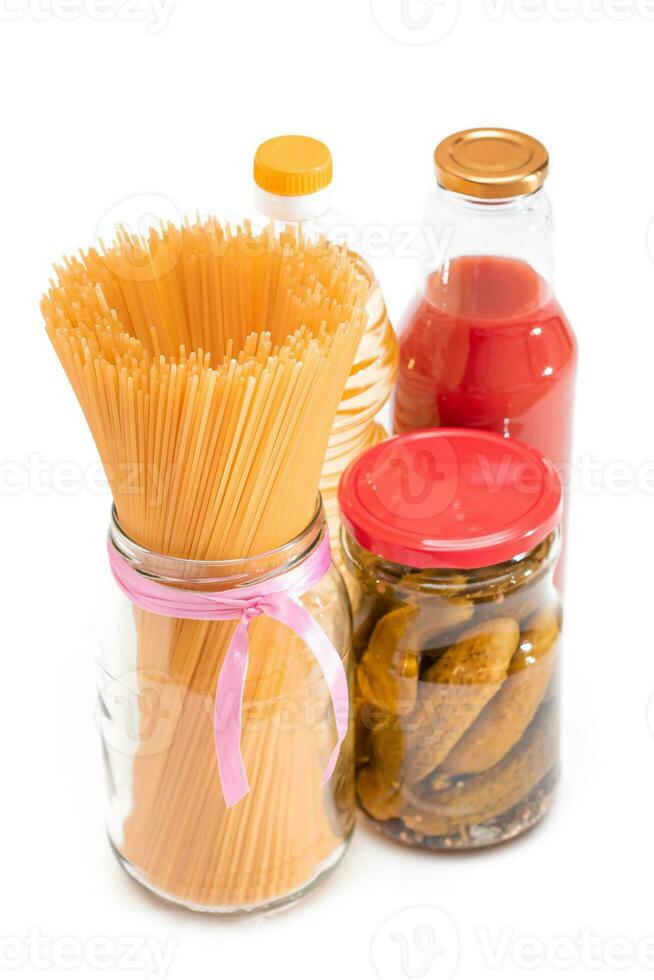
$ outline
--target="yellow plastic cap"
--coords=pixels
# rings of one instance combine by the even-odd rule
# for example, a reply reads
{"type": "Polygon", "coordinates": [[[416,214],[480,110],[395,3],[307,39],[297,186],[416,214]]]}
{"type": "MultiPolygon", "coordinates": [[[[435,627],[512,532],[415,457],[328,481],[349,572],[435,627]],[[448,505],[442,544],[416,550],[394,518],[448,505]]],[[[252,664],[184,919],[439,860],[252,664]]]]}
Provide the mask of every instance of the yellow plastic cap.
{"type": "Polygon", "coordinates": [[[327,146],[319,140],[310,137],[294,135],[286,135],[267,140],[258,147],[254,159],[254,181],[263,190],[273,194],[290,197],[308,195],[324,189],[331,184],[333,173],[333,167],[331,154],[327,146]]]}

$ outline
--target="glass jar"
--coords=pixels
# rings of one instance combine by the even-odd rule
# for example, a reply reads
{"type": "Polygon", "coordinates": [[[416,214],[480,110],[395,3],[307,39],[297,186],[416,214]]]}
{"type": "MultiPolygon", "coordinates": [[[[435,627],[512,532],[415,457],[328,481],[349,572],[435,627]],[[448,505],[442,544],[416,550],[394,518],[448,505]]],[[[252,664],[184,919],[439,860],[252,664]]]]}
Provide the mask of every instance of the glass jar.
{"type": "Polygon", "coordinates": [[[537,139],[511,130],[483,128],[461,132],[448,137],[434,150],[437,183],[428,203],[425,218],[426,240],[437,245],[420,268],[420,288],[401,322],[399,369],[394,408],[394,432],[401,433],[429,426],[470,427],[491,431],[529,443],[566,473],[570,465],[577,343],[571,326],[556,297],[553,283],[552,210],[545,186],[549,163],[547,150],[537,139]]]}
{"type": "Polygon", "coordinates": [[[354,610],[354,648],[357,665],[357,795],[361,807],[383,833],[402,842],[436,850],[477,848],[507,840],[528,829],[548,811],[558,774],[558,669],[562,606],[552,580],[560,545],[561,486],[554,466],[528,447],[492,434],[450,430],[430,430],[399,437],[373,449],[347,471],[341,484],[342,552],[354,610]]]}
{"type": "MultiPolygon", "coordinates": [[[[234,807],[225,806],[218,775],[214,739],[214,702],[218,675],[236,623],[175,619],[134,607],[112,581],[100,663],[100,720],[109,790],[108,833],[118,859],[133,877],[163,898],[192,909],[225,914],[278,906],[295,900],[326,875],[344,855],[354,822],[353,728],[347,736],[331,779],[321,786],[322,775],[336,740],[334,714],[328,688],[314,654],[293,630],[264,615],[252,619],[249,626],[249,660],[243,702],[241,749],[251,791],[234,807]]],[[[293,568],[323,542],[326,526],[321,506],[308,528],[293,541],[274,551],[237,561],[189,561],[153,554],[128,538],[114,516],[109,537],[117,551],[146,579],[182,589],[217,592],[256,584],[293,568]]],[[[332,642],[352,682],[351,612],[342,577],[334,567],[300,600],[332,642]]]]}

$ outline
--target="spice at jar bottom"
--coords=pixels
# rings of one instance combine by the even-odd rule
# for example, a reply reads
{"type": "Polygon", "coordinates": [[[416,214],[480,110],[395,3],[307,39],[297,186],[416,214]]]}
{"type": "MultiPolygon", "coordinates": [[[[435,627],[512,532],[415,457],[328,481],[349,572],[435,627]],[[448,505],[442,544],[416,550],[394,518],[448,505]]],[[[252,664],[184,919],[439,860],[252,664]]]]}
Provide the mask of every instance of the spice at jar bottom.
{"type": "Polygon", "coordinates": [[[562,611],[552,579],[560,546],[561,487],[554,470],[540,455],[524,446],[486,433],[432,430],[397,438],[367,453],[347,472],[341,487],[342,547],[348,587],[353,601],[357,668],[357,789],[360,806],[384,833],[400,841],[433,849],[475,848],[507,840],[531,827],[548,809],[558,774],[558,667],[562,611]],[[506,468],[500,487],[478,479],[480,458],[495,465],[501,454],[506,468]],[[455,456],[456,471],[449,489],[429,475],[443,472],[455,456]],[[534,480],[527,491],[515,474],[528,463],[534,480]]]}

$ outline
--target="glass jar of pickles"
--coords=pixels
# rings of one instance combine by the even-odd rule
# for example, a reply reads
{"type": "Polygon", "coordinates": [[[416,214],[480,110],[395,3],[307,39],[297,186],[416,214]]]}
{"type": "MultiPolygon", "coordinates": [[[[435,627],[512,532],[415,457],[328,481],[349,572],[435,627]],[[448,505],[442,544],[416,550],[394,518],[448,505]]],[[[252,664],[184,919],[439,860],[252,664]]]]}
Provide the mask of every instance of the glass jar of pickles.
{"type": "Polygon", "coordinates": [[[536,451],[516,441],[476,430],[432,429],[399,436],[369,450],[347,469],[340,486],[343,560],[353,605],[357,667],[357,789],[360,806],[384,833],[404,843],[437,850],[475,848],[511,839],[537,822],[548,810],[558,775],[558,669],[562,608],[552,580],[560,548],[561,484],[555,467],[536,451]]]}

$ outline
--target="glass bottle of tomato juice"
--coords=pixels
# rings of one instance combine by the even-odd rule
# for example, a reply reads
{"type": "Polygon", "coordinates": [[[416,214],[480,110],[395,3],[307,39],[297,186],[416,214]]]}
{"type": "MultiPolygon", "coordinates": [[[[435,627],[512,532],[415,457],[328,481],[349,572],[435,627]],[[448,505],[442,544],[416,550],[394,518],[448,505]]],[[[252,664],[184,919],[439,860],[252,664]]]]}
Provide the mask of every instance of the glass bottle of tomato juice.
{"type": "Polygon", "coordinates": [[[432,426],[469,427],[493,431],[531,444],[556,464],[565,480],[570,461],[573,399],[577,353],[574,333],[552,290],[551,208],[543,186],[549,166],[546,148],[533,138],[511,130],[481,129],[460,132],[443,141],[434,152],[438,185],[427,210],[428,241],[436,245],[420,291],[407,312],[400,330],[400,365],[394,408],[395,433],[432,426]]]}

